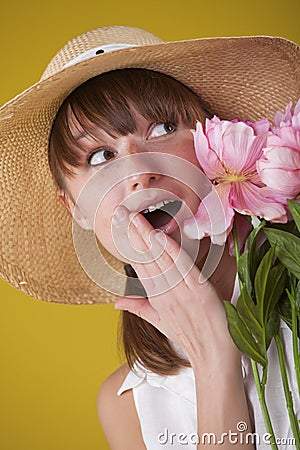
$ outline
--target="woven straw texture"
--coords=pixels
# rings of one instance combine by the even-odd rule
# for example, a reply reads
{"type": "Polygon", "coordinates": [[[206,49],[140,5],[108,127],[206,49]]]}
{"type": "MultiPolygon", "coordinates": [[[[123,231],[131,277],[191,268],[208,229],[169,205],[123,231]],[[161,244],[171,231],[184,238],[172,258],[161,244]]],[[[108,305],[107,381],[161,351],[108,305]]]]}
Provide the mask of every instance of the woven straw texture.
{"type": "MultiPolygon", "coordinates": [[[[53,58],[40,81],[3,106],[0,111],[0,222],[1,238],[0,261],[0,276],[14,286],[37,299],[74,304],[113,302],[116,297],[110,290],[122,293],[125,288],[125,278],[122,264],[101,248],[101,252],[116,275],[107,280],[105,291],[87,276],[78,261],[72,241],[72,221],[68,213],[56,198],[56,191],[48,166],[48,141],[53,121],[62,102],[71,91],[86,80],[99,74],[119,68],[131,67],[152,69],[170,75],[182,82],[199,94],[212,111],[222,118],[231,119],[236,117],[253,120],[265,117],[272,118],[277,109],[283,109],[290,100],[296,102],[300,96],[299,58],[299,46],[282,38],[258,37],[199,39],[194,40],[166,43],[145,31],[128,27],[108,27],[91,31],[71,41],[53,58]],[[64,69],[64,65],[86,50],[112,43],[130,43],[138,46],[99,55],[64,69]]],[[[77,230],[82,234],[82,241],[87,257],[94,258],[89,249],[90,232],[77,230]]],[[[103,270],[99,264],[99,274],[103,270]]]]}

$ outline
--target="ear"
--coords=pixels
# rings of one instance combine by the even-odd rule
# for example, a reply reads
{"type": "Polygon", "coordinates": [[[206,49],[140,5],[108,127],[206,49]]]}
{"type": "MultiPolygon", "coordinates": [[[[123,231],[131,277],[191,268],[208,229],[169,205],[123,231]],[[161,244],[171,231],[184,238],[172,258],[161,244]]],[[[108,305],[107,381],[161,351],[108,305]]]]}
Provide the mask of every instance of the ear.
{"type": "Polygon", "coordinates": [[[93,228],[88,220],[83,214],[76,203],[74,201],[64,190],[58,188],[57,192],[57,196],[59,200],[66,208],[80,227],[86,230],[92,230],[93,228]]]}

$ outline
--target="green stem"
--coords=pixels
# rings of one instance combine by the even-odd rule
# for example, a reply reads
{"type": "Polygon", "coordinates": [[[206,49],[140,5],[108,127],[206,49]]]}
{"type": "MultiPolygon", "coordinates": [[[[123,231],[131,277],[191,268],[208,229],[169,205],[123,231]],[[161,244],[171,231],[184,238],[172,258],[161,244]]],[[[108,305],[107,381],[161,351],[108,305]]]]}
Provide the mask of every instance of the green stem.
{"type": "MultiPolygon", "coordinates": [[[[236,224],[234,220],[234,222],[232,230],[232,233],[234,242],[234,246],[236,261],[236,267],[238,271],[238,266],[239,262],[240,254],[238,243],[237,231],[236,230],[236,224]]],[[[239,275],[238,276],[238,280],[239,284],[240,292],[242,291],[242,284],[239,275]]]]}
{"type": "MultiPolygon", "coordinates": [[[[262,381],[260,378],[257,362],[251,359],[252,369],[261,409],[267,433],[269,434],[270,438],[270,443],[272,450],[278,450],[278,446],[277,446],[274,432],[265,398],[265,389],[267,378],[267,365],[263,369],[262,381]]],[[[232,231],[236,260],[237,268],[239,263],[240,253],[238,244],[238,240],[235,223],[234,223],[232,231]]],[[[238,277],[240,288],[241,290],[242,288],[240,277],[238,277]]]]}
{"type": "Polygon", "coordinates": [[[275,336],[275,340],[277,349],[281,376],[286,402],[286,404],[289,416],[291,428],[293,433],[294,439],[295,437],[296,448],[300,449],[300,431],[295,413],[293,407],[293,401],[291,392],[289,388],[289,384],[287,375],[284,352],[283,348],[282,339],[279,331],[275,336]]]}
{"type": "Polygon", "coordinates": [[[287,292],[290,301],[292,313],[292,340],[293,350],[294,364],[297,382],[299,397],[300,395],[300,356],[298,348],[298,319],[296,309],[295,300],[295,296],[292,297],[292,294],[289,292],[287,292]]]}
{"type": "Polygon", "coordinates": [[[265,384],[267,377],[267,366],[264,368],[263,379],[261,383],[257,363],[253,360],[251,360],[252,368],[255,382],[258,395],[262,413],[267,432],[270,436],[270,442],[272,450],[278,450],[278,447],[276,443],[275,436],[273,428],[269,414],[265,398],[265,384]]]}
{"type": "Polygon", "coordinates": [[[238,239],[237,234],[235,222],[234,222],[232,230],[232,233],[234,241],[234,245],[236,260],[236,264],[238,267],[238,265],[240,254],[238,243],[238,239]]]}

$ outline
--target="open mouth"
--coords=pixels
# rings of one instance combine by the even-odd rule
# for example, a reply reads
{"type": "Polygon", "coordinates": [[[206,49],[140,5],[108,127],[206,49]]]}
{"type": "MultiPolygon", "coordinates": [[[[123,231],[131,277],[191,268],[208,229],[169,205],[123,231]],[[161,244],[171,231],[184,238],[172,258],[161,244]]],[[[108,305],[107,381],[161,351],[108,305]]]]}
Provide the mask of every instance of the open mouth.
{"type": "Polygon", "coordinates": [[[178,200],[167,200],[159,202],[155,205],[151,205],[146,209],[140,212],[154,228],[159,228],[164,226],[169,223],[178,212],[182,206],[182,202],[178,200]]]}

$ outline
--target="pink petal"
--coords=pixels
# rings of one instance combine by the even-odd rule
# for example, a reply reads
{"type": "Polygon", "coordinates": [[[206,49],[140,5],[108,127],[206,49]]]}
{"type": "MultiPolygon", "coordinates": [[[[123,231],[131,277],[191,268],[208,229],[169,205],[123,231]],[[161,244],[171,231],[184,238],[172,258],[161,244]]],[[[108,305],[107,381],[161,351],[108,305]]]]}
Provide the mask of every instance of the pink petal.
{"type": "Polygon", "coordinates": [[[274,166],[273,167],[292,170],[300,168],[300,151],[291,148],[281,147],[277,147],[274,146],[270,147],[266,147],[263,151],[265,158],[263,158],[257,162],[257,167],[264,165],[265,159],[268,161],[270,167],[274,166]]]}
{"type": "Polygon", "coordinates": [[[300,191],[300,168],[296,170],[289,170],[282,168],[276,168],[268,161],[261,160],[259,163],[259,170],[260,176],[263,182],[269,187],[275,191],[273,197],[276,197],[276,191],[280,191],[281,193],[285,195],[285,198],[294,198],[300,191]]]}
{"type": "MultiPolygon", "coordinates": [[[[283,147],[287,147],[292,148],[298,150],[300,150],[300,131],[295,129],[291,127],[284,127],[279,129],[278,135],[280,139],[279,143],[276,145],[283,147]]],[[[266,147],[274,145],[274,142],[278,142],[278,140],[273,139],[275,138],[268,137],[266,147]]]]}
{"type": "Polygon", "coordinates": [[[245,182],[233,183],[231,196],[233,208],[242,214],[253,215],[271,221],[275,221],[286,222],[286,213],[283,205],[264,195],[263,188],[261,188],[248,181],[243,181],[245,182]]]}
{"type": "Polygon", "coordinates": [[[300,114],[300,99],[299,99],[294,109],[294,116],[296,116],[300,114]]]}
{"type": "Polygon", "coordinates": [[[264,150],[264,152],[266,159],[262,159],[257,162],[257,169],[263,183],[275,191],[272,195],[272,197],[279,199],[276,191],[280,192],[281,199],[283,195],[286,202],[286,198],[293,198],[300,192],[300,152],[290,148],[280,147],[269,147],[264,150]]]}
{"type": "Polygon", "coordinates": [[[294,199],[295,195],[294,194],[294,189],[290,194],[289,192],[288,194],[286,190],[281,191],[268,186],[264,186],[262,189],[262,194],[265,196],[274,200],[278,203],[282,203],[283,205],[287,206],[287,199],[294,199]]]}
{"type": "Polygon", "coordinates": [[[210,236],[213,243],[221,245],[226,241],[227,236],[231,229],[234,215],[234,211],[230,205],[230,183],[218,185],[203,199],[194,218],[185,220],[183,229],[185,234],[192,239],[201,239],[206,236],[210,236]]]}
{"type": "Polygon", "coordinates": [[[223,157],[223,135],[232,122],[228,121],[221,120],[216,116],[214,116],[213,119],[206,119],[206,136],[207,136],[210,148],[212,148],[218,156],[221,161],[223,157]]]}
{"type": "Polygon", "coordinates": [[[282,111],[277,111],[274,118],[274,123],[275,127],[280,127],[284,125],[290,125],[292,118],[291,107],[292,109],[292,101],[290,101],[286,107],[285,112],[285,113],[280,112],[282,111]]]}
{"type": "Polygon", "coordinates": [[[223,136],[223,144],[224,148],[223,155],[223,161],[229,170],[241,171],[247,169],[252,169],[255,161],[262,156],[262,149],[265,144],[265,136],[255,136],[253,128],[241,122],[237,123],[232,123],[230,127],[228,127],[223,136]]]}
{"type": "Polygon", "coordinates": [[[215,128],[216,125],[221,123],[222,122],[220,118],[218,116],[214,115],[212,119],[206,118],[205,123],[205,131],[206,133],[210,130],[215,128]]]}
{"type": "Polygon", "coordinates": [[[251,125],[254,130],[256,135],[264,135],[264,136],[269,132],[270,128],[270,124],[268,119],[265,118],[255,122],[251,125]]]}
{"type": "Polygon", "coordinates": [[[217,155],[209,146],[208,141],[203,131],[203,127],[201,123],[197,121],[196,127],[196,131],[193,131],[194,139],[194,144],[197,158],[202,169],[208,177],[209,179],[214,180],[219,174],[223,173],[223,168],[221,163],[217,155]]]}
{"type": "Polygon", "coordinates": [[[300,111],[298,114],[293,116],[292,121],[292,127],[297,130],[300,131],[300,111]]]}
{"type": "Polygon", "coordinates": [[[257,169],[256,168],[257,161],[258,161],[262,158],[263,154],[263,150],[266,144],[266,135],[258,135],[254,140],[251,149],[251,151],[245,165],[242,171],[245,172],[255,174],[257,169]]]}

